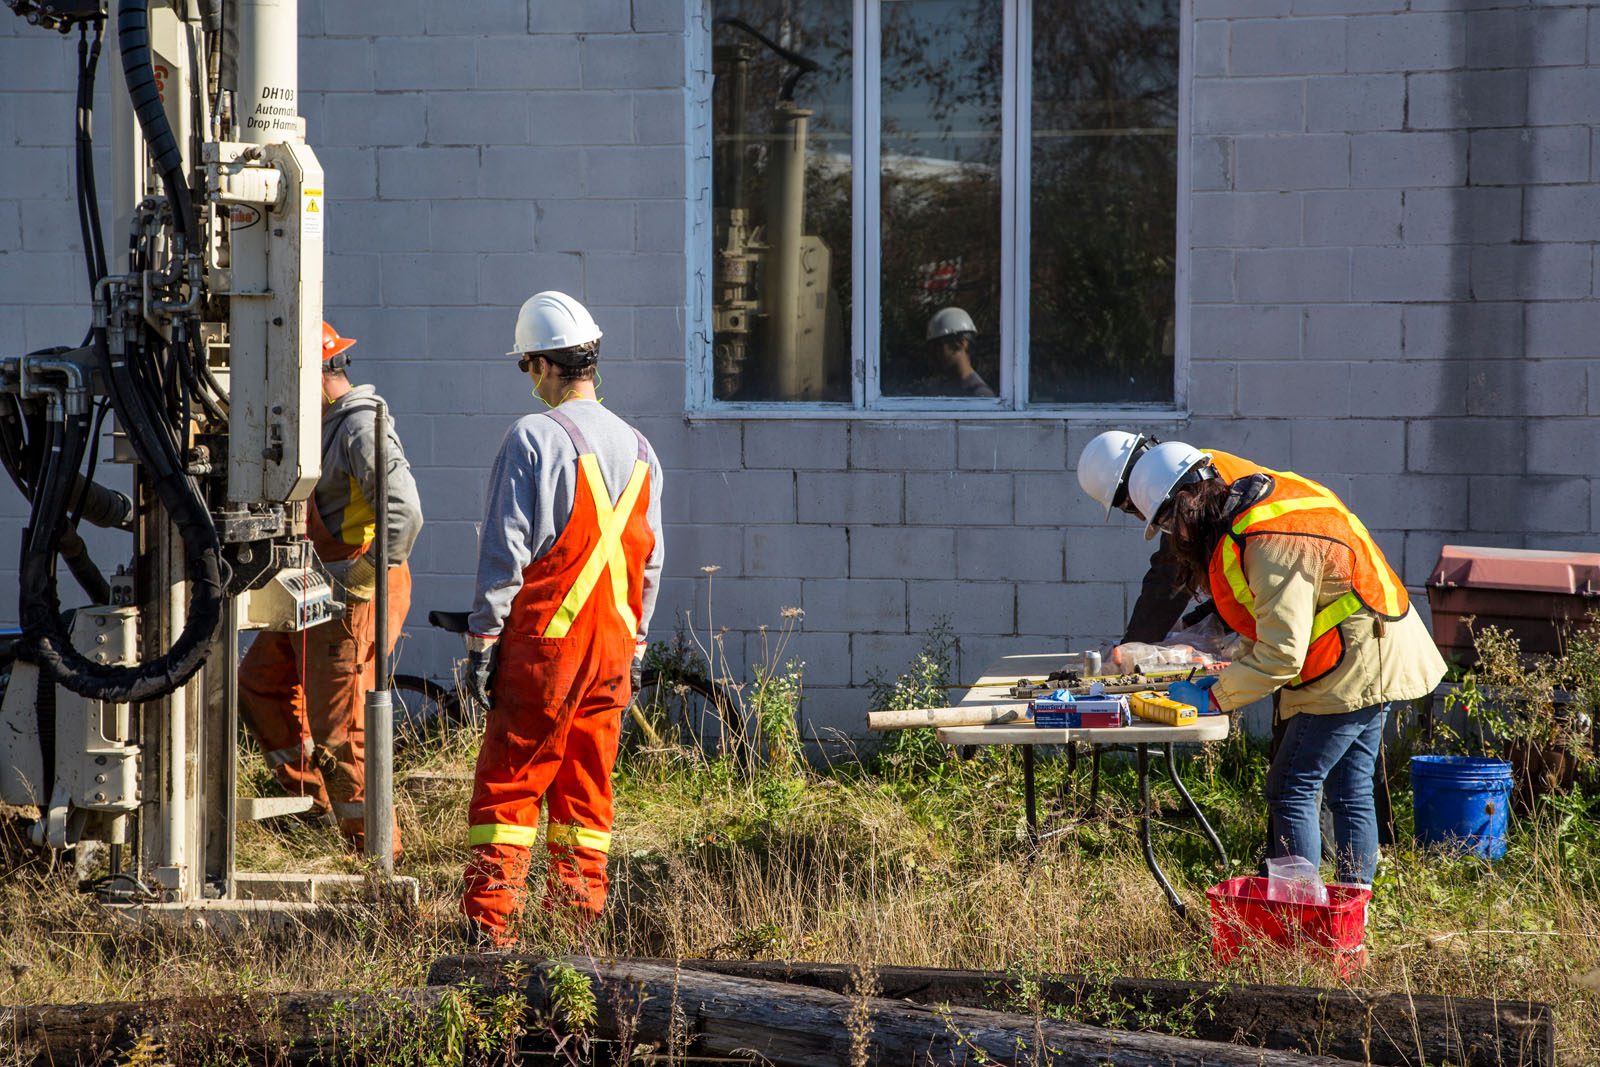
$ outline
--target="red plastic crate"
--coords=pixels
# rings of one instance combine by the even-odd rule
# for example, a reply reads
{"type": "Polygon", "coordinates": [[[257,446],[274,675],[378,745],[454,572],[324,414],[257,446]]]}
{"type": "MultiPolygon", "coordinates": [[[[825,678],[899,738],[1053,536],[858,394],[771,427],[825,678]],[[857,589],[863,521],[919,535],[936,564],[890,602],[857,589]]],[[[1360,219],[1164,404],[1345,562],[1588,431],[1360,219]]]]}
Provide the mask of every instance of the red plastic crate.
{"type": "Polygon", "coordinates": [[[1224,881],[1206,891],[1211,910],[1213,959],[1228,964],[1243,953],[1267,947],[1279,950],[1307,950],[1331,957],[1341,977],[1352,978],[1365,962],[1364,934],[1367,905],[1372,895],[1369,889],[1333,884],[1328,885],[1329,904],[1323,905],[1281,902],[1268,900],[1268,879],[1261,877],[1240,877],[1224,881]]]}

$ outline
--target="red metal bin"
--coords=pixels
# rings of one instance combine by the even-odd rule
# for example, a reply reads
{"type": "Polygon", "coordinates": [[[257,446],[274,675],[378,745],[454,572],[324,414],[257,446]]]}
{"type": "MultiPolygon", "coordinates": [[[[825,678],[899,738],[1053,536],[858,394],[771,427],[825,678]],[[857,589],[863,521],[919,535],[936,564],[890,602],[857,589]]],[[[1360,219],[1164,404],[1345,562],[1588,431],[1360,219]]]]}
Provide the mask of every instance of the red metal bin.
{"type": "Polygon", "coordinates": [[[1525,652],[1560,652],[1562,634],[1600,608],[1600,553],[1514,549],[1445,545],[1428,583],[1433,635],[1440,651],[1470,665],[1475,659],[1472,637],[1463,618],[1473,616],[1477,626],[1496,625],[1517,635],[1525,652]]]}

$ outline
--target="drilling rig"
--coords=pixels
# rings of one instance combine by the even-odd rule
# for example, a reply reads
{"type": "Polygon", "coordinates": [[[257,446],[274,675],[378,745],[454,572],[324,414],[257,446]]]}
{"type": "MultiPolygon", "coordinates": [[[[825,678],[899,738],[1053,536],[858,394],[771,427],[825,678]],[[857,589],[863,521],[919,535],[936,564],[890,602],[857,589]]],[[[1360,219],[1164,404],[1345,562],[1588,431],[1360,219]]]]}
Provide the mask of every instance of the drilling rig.
{"type": "MultiPolygon", "coordinates": [[[[25,828],[31,847],[78,856],[101,852],[105,871],[84,884],[109,905],[158,910],[312,906],[333,894],[338,878],[252,875],[235,870],[235,821],[307,809],[310,798],[238,799],[237,668],[240,634],[251,629],[304,630],[344,610],[306,535],[307,508],[320,468],[322,282],[326,188],[297,105],[298,28],[296,0],[6,0],[13,12],[39,29],[77,37],[76,190],[93,324],[80,342],[20,355],[0,353],[0,460],[32,506],[19,565],[18,629],[0,638],[0,672],[10,665],[0,710],[0,802],[38,814],[25,828]],[[103,227],[93,156],[94,85],[102,51],[112,69],[112,219],[103,227]],[[86,522],[130,538],[126,554],[108,576],[92,558],[79,529],[86,522]],[[65,611],[57,576],[62,562],[89,602],[65,611]],[[97,473],[126,464],[127,494],[95,481],[97,473]]],[[[389,871],[388,793],[369,787],[368,851],[389,871]]],[[[371,739],[368,760],[388,760],[389,747],[371,739]]]]}

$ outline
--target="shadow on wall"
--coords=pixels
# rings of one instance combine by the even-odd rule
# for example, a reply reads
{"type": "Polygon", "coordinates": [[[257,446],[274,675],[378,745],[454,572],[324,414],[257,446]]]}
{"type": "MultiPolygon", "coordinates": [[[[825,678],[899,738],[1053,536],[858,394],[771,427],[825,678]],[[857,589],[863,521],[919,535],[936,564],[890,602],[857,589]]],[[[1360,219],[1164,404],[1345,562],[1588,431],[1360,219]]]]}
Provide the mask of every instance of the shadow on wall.
{"type": "Polygon", "coordinates": [[[1540,7],[1529,6],[1493,12],[1454,11],[1438,16],[1460,21],[1465,31],[1453,34],[1444,74],[1408,77],[1407,124],[1411,129],[1440,129],[1451,153],[1448,173],[1460,179],[1453,189],[1406,191],[1404,239],[1409,247],[1421,241],[1447,241],[1443,276],[1451,300],[1441,307],[1408,306],[1405,339],[1406,358],[1437,358],[1441,416],[1413,423],[1408,437],[1408,467],[1417,472],[1466,475],[1465,541],[1519,547],[1526,544],[1537,485],[1528,478],[1529,421],[1535,416],[1537,366],[1528,360],[1525,303],[1567,289],[1559,280],[1542,276],[1552,265],[1538,244],[1523,244],[1525,184],[1539,180],[1539,131],[1528,127],[1526,67],[1560,43],[1549,38],[1562,24],[1548,20],[1540,7]],[[1426,198],[1445,213],[1438,231],[1428,232],[1426,198]]]}

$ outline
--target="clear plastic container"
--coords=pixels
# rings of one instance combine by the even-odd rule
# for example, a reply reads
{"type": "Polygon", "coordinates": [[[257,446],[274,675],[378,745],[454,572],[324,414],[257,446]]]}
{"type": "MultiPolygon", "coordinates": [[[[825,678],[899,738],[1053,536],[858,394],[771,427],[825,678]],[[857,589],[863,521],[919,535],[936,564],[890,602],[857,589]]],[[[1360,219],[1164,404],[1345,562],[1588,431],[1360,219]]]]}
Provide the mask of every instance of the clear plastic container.
{"type": "Polygon", "coordinates": [[[1329,899],[1328,890],[1321,877],[1318,865],[1310,860],[1299,856],[1291,856],[1267,860],[1267,899],[1272,902],[1326,906],[1329,899]]]}

